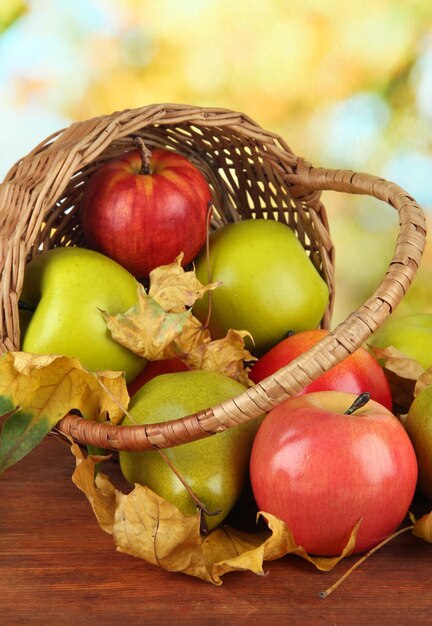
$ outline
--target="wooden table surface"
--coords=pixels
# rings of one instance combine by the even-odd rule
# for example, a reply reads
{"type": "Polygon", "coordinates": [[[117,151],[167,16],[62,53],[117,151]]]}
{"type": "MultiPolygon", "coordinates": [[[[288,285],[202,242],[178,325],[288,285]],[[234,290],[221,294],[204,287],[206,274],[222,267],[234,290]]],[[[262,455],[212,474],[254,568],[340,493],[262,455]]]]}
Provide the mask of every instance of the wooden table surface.
{"type": "Polygon", "coordinates": [[[268,576],[260,577],[244,572],[227,573],[220,588],[181,574],[170,574],[135,558],[114,551],[111,537],[100,530],[86,499],[71,482],[74,460],[67,447],[55,437],[49,437],[28,456],[0,477],[0,623],[6,626],[25,625],[58,626],[102,626],[186,624],[206,625],[267,624],[361,624],[385,626],[389,624],[432,624],[432,546],[407,533],[401,536],[371,557],[327,599],[320,599],[317,594],[334,582],[357,558],[346,559],[330,573],[323,573],[296,556],[289,556],[267,564],[268,576]]]}

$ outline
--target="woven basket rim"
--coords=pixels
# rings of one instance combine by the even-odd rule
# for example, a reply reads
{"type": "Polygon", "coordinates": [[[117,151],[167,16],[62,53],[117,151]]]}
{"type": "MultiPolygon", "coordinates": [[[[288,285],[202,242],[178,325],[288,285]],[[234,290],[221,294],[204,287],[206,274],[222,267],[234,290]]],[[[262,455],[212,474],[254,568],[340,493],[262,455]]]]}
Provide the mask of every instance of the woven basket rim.
{"type": "MultiPolygon", "coordinates": [[[[60,431],[84,444],[90,444],[109,450],[143,450],[171,447],[217,433],[265,413],[299,391],[325,371],[341,361],[363,344],[366,340],[396,308],[414,279],[425,247],[426,235],[426,224],[423,210],[410,194],[395,183],[367,173],[314,167],[302,158],[296,156],[280,136],[264,130],[246,115],[225,109],[184,105],[151,105],[137,110],[128,110],[75,123],[69,127],[52,135],[11,168],[0,188],[0,215],[3,225],[8,224],[5,208],[9,190],[30,181],[36,166],[40,166],[40,178],[34,186],[47,202],[58,193],[68,174],[75,172],[78,161],[81,169],[92,162],[111,142],[110,133],[115,132],[117,141],[127,137],[145,124],[168,125],[170,119],[189,121],[194,118],[194,125],[221,125],[220,116],[233,132],[255,134],[265,144],[271,163],[274,155],[283,155],[283,175],[298,202],[318,203],[322,191],[329,190],[351,194],[371,195],[395,208],[399,215],[399,231],[393,256],[384,277],[370,298],[315,346],[274,374],[230,400],[191,415],[170,422],[124,427],[105,422],[93,422],[71,414],[64,417],[57,426],[60,431]],[[73,143],[78,131],[85,132],[95,141],[81,150],[73,143]],[[43,179],[48,167],[54,168],[48,158],[54,154],[56,180],[51,168],[49,181],[43,179]],[[62,152],[54,153],[60,143],[62,152]]],[[[13,266],[13,258],[4,253],[9,264],[13,266]]],[[[1,231],[3,241],[8,234],[4,227],[1,231]]]]}

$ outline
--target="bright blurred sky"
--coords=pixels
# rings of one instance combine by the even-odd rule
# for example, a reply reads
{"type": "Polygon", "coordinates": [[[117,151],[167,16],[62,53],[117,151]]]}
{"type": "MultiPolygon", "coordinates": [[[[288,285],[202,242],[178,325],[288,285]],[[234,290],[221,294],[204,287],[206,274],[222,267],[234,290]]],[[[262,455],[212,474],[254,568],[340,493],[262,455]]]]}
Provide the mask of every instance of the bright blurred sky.
{"type": "MultiPolygon", "coordinates": [[[[124,37],[126,32],[133,37],[133,25],[126,24],[121,2],[117,0],[34,0],[29,3],[31,10],[0,38],[0,131],[4,142],[0,155],[0,180],[14,162],[51,133],[69,125],[73,120],[64,112],[67,99],[73,104],[90,92],[92,83],[99,71],[97,64],[88,53],[89,41],[100,36],[124,37]]],[[[374,155],[380,151],[381,131],[389,119],[390,112],[385,101],[373,92],[363,92],[334,103],[318,106],[311,114],[305,134],[316,137],[317,150],[322,158],[322,165],[364,169],[366,163],[374,163],[374,155]]],[[[432,208],[432,150],[425,148],[425,136],[412,136],[408,143],[400,143],[388,157],[379,173],[403,185],[424,205],[432,208]]],[[[426,38],[424,49],[413,75],[416,82],[418,112],[428,119],[432,130],[432,42],[426,38]]],[[[212,4],[212,0],[164,0],[161,20],[172,20],[178,16],[183,27],[188,18],[212,4]]],[[[142,39],[141,60],[149,53],[146,42],[142,39]]],[[[157,3],[145,2],[144,6],[151,7],[153,21],[157,3]]],[[[95,52],[100,61],[106,52],[103,47],[95,52]]],[[[251,85],[251,98],[255,86],[251,85]]],[[[221,45],[225,42],[221,33],[221,45]]]]}
{"type": "Polygon", "coordinates": [[[86,56],[80,53],[79,42],[97,32],[115,31],[116,15],[112,3],[95,0],[34,0],[30,4],[32,10],[0,37],[0,131],[3,141],[3,148],[0,154],[0,179],[4,176],[8,168],[19,158],[52,133],[70,124],[72,120],[59,113],[59,106],[69,94],[74,100],[85,91],[90,75],[86,56]],[[33,90],[33,97],[27,96],[33,90]]]}

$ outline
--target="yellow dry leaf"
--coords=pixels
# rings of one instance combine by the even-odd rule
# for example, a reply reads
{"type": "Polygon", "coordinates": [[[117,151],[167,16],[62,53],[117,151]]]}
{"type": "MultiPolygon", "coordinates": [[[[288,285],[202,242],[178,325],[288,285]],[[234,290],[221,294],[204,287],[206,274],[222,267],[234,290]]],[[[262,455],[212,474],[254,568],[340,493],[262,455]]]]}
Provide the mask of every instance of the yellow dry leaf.
{"type": "Polygon", "coordinates": [[[255,534],[247,533],[225,526],[212,532],[203,544],[203,548],[206,552],[206,559],[212,563],[213,576],[217,578],[230,571],[247,570],[259,575],[264,575],[263,562],[279,559],[289,554],[295,554],[305,559],[323,571],[330,571],[342,559],[349,555],[353,551],[360,521],[355,527],[341,555],[336,557],[318,557],[310,556],[302,547],[297,545],[291,532],[284,522],[270,514],[260,512],[262,516],[266,519],[270,532],[262,532],[255,534]]]}
{"type": "Polygon", "coordinates": [[[150,278],[149,296],[155,299],[166,311],[171,312],[179,313],[190,307],[208,291],[215,289],[221,283],[212,283],[204,286],[196,277],[195,271],[185,271],[181,264],[184,254],[180,253],[173,263],[158,267],[150,272],[149,280],[150,278]]]}
{"type": "Polygon", "coordinates": [[[335,557],[322,557],[309,555],[304,548],[300,546],[294,552],[317,567],[320,571],[331,571],[342,559],[351,555],[354,549],[357,535],[362,520],[360,520],[353,529],[347,542],[341,554],[335,557]]]}
{"type": "Polygon", "coordinates": [[[265,575],[263,567],[265,543],[271,533],[264,531],[255,534],[246,532],[224,525],[223,527],[216,529],[207,536],[202,543],[202,549],[206,556],[206,561],[211,565],[211,569],[215,583],[221,584],[222,582],[220,577],[231,571],[249,571],[260,576],[265,575]]]}
{"type": "Polygon", "coordinates": [[[85,494],[90,503],[96,518],[101,528],[108,533],[112,535],[115,510],[116,496],[115,488],[105,475],[98,472],[95,480],[95,468],[96,464],[110,457],[101,457],[87,456],[86,459],[78,445],[74,443],[70,448],[76,459],[76,468],[72,476],[72,480],[77,487],[85,494]]]}
{"type": "Polygon", "coordinates": [[[138,355],[151,361],[170,358],[171,354],[170,344],[180,335],[186,322],[191,316],[191,311],[189,310],[178,313],[167,312],[157,301],[146,293],[143,285],[138,285],[138,303],[123,314],[110,315],[102,310],[103,316],[114,340],[126,347],[138,355]]]}
{"type": "Polygon", "coordinates": [[[392,346],[383,349],[371,346],[370,350],[379,361],[383,367],[390,385],[393,401],[398,413],[407,412],[416,394],[416,387],[418,379],[421,378],[425,371],[423,367],[415,360],[410,358],[392,346]]]}
{"type": "Polygon", "coordinates": [[[395,373],[401,378],[416,380],[422,375],[425,370],[417,361],[409,357],[392,346],[390,346],[384,349],[373,347],[370,348],[372,352],[379,361],[382,362],[385,368],[395,373]]]}
{"type": "Polygon", "coordinates": [[[244,364],[255,359],[245,347],[244,340],[244,336],[251,336],[245,331],[237,331],[230,329],[224,338],[203,343],[194,347],[186,356],[184,360],[189,367],[193,369],[204,369],[224,374],[238,381],[247,386],[250,384],[244,364]]]}
{"type": "Polygon", "coordinates": [[[178,356],[187,363],[188,354],[197,347],[209,343],[211,340],[210,332],[198,319],[191,315],[186,321],[183,327],[181,334],[174,340],[167,350],[167,351],[171,351],[171,357],[178,356]]]}
{"type": "Polygon", "coordinates": [[[257,575],[264,575],[263,562],[283,557],[288,554],[295,554],[309,561],[321,570],[329,571],[343,558],[351,553],[354,547],[359,524],[354,529],[345,548],[340,556],[332,558],[312,557],[294,541],[292,534],[284,523],[268,513],[260,513],[267,521],[268,529],[255,533],[249,533],[224,525],[203,538],[200,532],[200,515],[185,516],[173,505],[146,487],[138,485],[127,495],[114,488],[108,477],[100,473],[94,479],[94,467],[101,457],[88,457],[84,459],[81,451],[75,444],[71,449],[78,461],[73,477],[74,483],[84,492],[90,503],[100,526],[107,532],[112,533],[115,546],[120,551],[142,559],[167,571],[179,572],[196,577],[216,585],[222,585],[221,576],[231,571],[249,571],[257,575]]]}
{"type": "Polygon", "coordinates": [[[155,361],[179,357],[190,369],[204,369],[222,373],[246,385],[250,384],[244,363],[254,359],[244,344],[244,337],[250,334],[245,331],[230,330],[224,338],[212,341],[208,329],[196,318],[192,315],[191,306],[208,291],[216,288],[219,282],[203,286],[197,278],[194,271],[185,271],[181,265],[183,254],[180,254],[173,263],[156,268],[150,274],[150,285],[148,294],[142,284],[138,284],[138,303],[124,314],[110,315],[102,310],[102,314],[113,339],[140,356],[151,361],[155,361]]]}
{"type": "Polygon", "coordinates": [[[432,386],[432,368],[425,371],[420,375],[415,384],[414,391],[414,398],[422,391],[427,387],[432,386]]]}
{"type": "Polygon", "coordinates": [[[419,519],[417,521],[414,516],[410,514],[411,519],[414,525],[413,531],[412,531],[414,535],[432,544],[432,512],[424,515],[419,519]]]}
{"type": "Polygon", "coordinates": [[[182,515],[178,509],[146,487],[137,484],[133,491],[127,495],[118,492],[114,526],[113,531],[114,540],[118,550],[143,559],[168,571],[179,572],[197,577],[208,582],[216,582],[211,575],[201,548],[200,521],[200,515],[188,516],[182,515]]]}
{"type": "Polygon", "coordinates": [[[257,574],[262,574],[263,551],[257,549],[264,545],[271,533],[267,530],[254,533],[234,528],[228,525],[224,525],[215,529],[204,538],[202,544],[202,548],[206,555],[206,559],[208,563],[219,564],[217,575],[222,575],[223,571],[223,564],[229,560],[237,559],[241,555],[254,552],[257,558],[251,559],[249,565],[244,569],[251,569],[257,574]],[[256,561],[252,568],[249,566],[256,561]]]}
{"type": "Polygon", "coordinates": [[[125,380],[122,372],[102,372],[95,374],[83,368],[77,359],[53,355],[36,355],[20,352],[8,352],[0,358],[0,414],[10,414],[2,429],[0,443],[0,472],[19,460],[24,456],[72,409],[78,409],[86,419],[103,420],[109,415],[114,423],[120,420],[129,401],[125,380]]]}
{"type": "Polygon", "coordinates": [[[122,372],[105,371],[94,374],[85,369],[77,359],[55,355],[38,355],[25,352],[8,352],[2,358],[0,365],[0,395],[12,397],[15,405],[28,406],[35,410],[44,408],[51,413],[63,412],[65,404],[69,407],[66,412],[72,408],[84,407],[85,416],[94,419],[105,419],[105,414],[109,413],[112,421],[117,422],[123,415],[122,405],[128,406],[129,397],[122,372]],[[35,403],[35,393],[39,400],[39,408],[35,403]]]}
{"type": "Polygon", "coordinates": [[[119,551],[135,556],[169,571],[181,571],[209,582],[214,582],[206,564],[204,555],[201,549],[202,537],[200,533],[200,514],[187,517],[180,513],[176,507],[145,487],[138,485],[127,495],[116,489],[106,475],[99,472],[95,478],[95,464],[101,461],[101,457],[84,457],[78,446],[75,444],[70,448],[76,459],[76,468],[72,477],[73,482],[86,496],[101,528],[106,532],[113,535],[114,543],[119,551]]]}

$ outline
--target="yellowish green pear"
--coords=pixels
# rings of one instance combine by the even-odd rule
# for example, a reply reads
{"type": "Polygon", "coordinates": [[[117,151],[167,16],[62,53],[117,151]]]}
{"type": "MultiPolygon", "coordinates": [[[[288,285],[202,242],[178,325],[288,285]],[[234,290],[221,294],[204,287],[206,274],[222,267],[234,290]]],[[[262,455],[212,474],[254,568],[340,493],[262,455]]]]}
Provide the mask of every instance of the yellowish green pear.
{"type": "Polygon", "coordinates": [[[429,386],[420,392],[414,400],[404,421],[404,425],[413,445],[416,455],[419,469],[418,484],[419,488],[428,498],[432,500],[432,386],[429,386]]]}
{"type": "Polygon", "coordinates": [[[432,366],[432,314],[424,313],[412,314],[388,319],[379,330],[374,333],[368,343],[375,347],[384,349],[391,346],[410,358],[415,360],[426,369],[432,366]]]}
{"type": "Polygon", "coordinates": [[[137,284],[133,276],[115,261],[97,252],[77,247],[58,247],[39,254],[26,267],[21,299],[28,308],[35,309],[30,319],[28,309],[22,315],[23,324],[22,351],[40,354],[57,354],[78,358],[82,365],[92,371],[103,370],[125,371],[127,381],[133,380],[146,365],[146,361],[112,339],[101,313],[101,309],[113,314],[123,313],[137,303],[137,284]]]}
{"type": "Polygon", "coordinates": [[[249,332],[253,338],[253,345],[248,342],[248,348],[256,355],[261,355],[279,342],[291,331],[298,332],[315,328],[319,325],[328,303],[328,287],[290,227],[284,223],[262,219],[250,219],[226,225],[210,235],[208,264],[206,250],[202,250],[196,261],[196,275],[202,283],[221,281],[221,286],[197,301],[194,307],[194,313],[203,323],[207,318],[210,309],[209,330],[214,339],[223,337],[230,328],[249,332]]]}
{"type": "MultiPolygon", "coordinates": [[[[204,516],[209,530],[221,523],[232,509],[239,497],[248,477],[248,468],[251,448],[261,417],[203,439],[164,450],[169,460],[199,500],[209,512],[220,511],[216,516],[204,516]]],[[[135,423],[146,424],[177,419],[212,406],[242,393],[245,389],[242,384],[222,374],[201,370],[193,370],[159,375],[146,383],[132,398],[129,409],[130,418],[126,417],[123,422],[126,427],[135,423]]],[[[176,506],[185,516],[197,513],[197,505],[180,480],[157,451],[135,452],[119,452],[121,470],[128,481],[146,486],[176,506]]]]}

